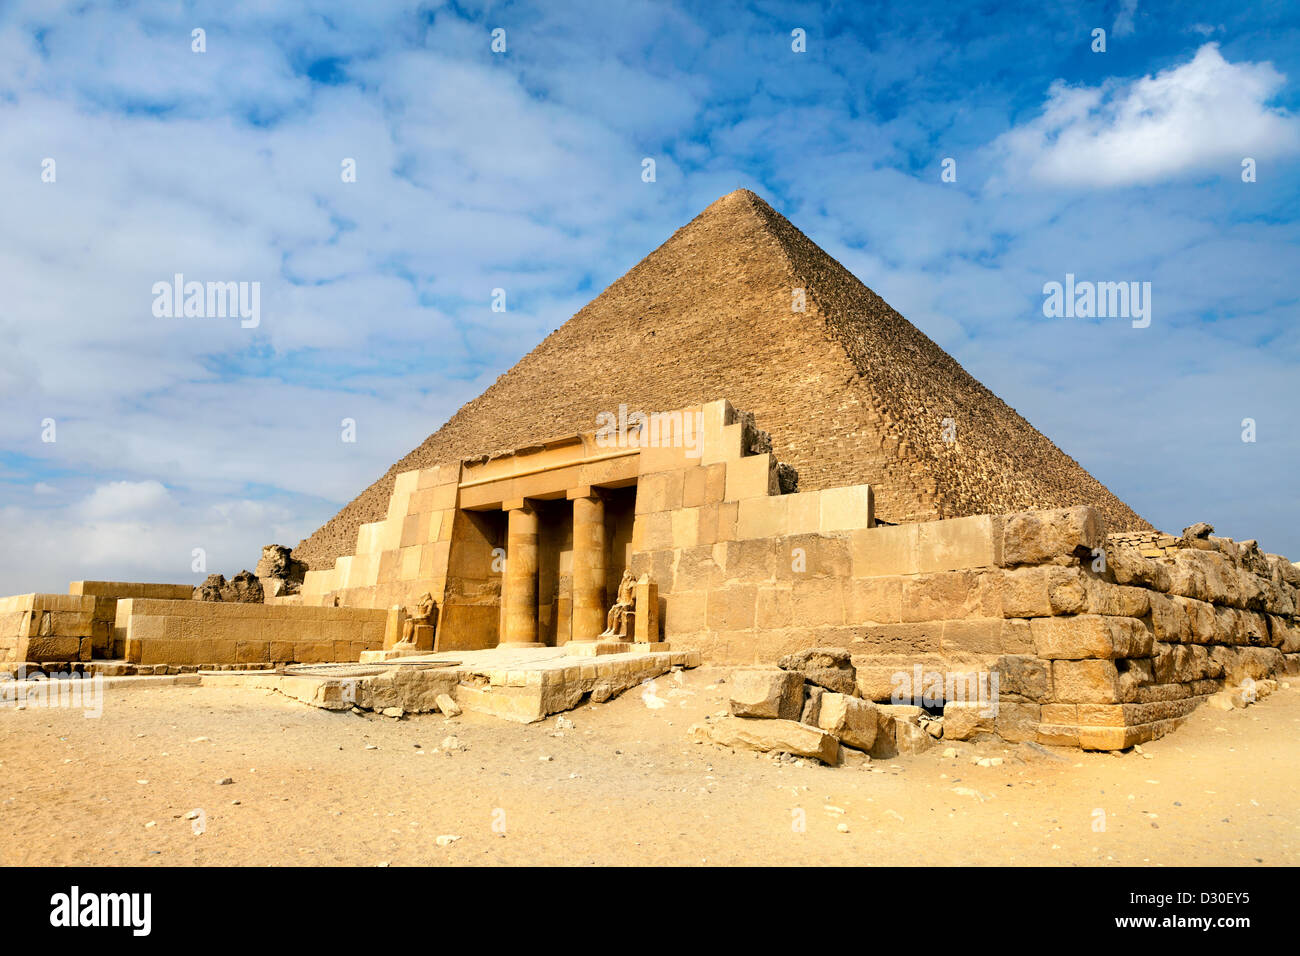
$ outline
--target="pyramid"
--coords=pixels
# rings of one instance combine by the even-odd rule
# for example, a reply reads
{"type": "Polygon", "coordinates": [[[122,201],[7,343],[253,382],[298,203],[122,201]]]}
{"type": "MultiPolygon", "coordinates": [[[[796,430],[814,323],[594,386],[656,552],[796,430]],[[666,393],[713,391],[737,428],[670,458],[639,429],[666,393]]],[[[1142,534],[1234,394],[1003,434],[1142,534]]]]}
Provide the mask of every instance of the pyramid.
{"type": "Polygon", "coordinates": [[[754,193],[741,189],[721,197],[598,296],[296,548],[294,555],[314,568],[327,568],[354,548],[360,524],[383,519],[396,474],[593,429],[600,411],[666,411],[726,398],[770,433],[777,458],[798,470],[800,491],[869,482],[874,488],[878,518],[893,523],[1084,504],[1100,509],[1111,531],[1148,530],[1149,524],[961,367],[958,363],[754,193]],[[804,290],[804,312],[793,309],[797,288],[804,290]]]}

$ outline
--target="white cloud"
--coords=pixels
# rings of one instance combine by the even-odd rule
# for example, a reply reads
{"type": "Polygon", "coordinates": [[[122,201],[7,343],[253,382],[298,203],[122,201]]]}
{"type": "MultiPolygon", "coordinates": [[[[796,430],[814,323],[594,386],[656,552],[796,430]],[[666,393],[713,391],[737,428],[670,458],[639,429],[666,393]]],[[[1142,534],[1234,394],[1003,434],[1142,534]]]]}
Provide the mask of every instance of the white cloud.
{"type": "Polygon", "coordinates": [[[1186,63],[1130,82],[1110,81],[1098,87],[1071,87],[1059,81],[1052,86],[1040,116],[1001,135],[992,146],[1004,168],[997,185],[1028,180],[1054,185],[1113,186],[1164,181],[1191,172],[1216,168],[1235,174],[1243,157],[1261,158],[1289,154],[1300,148],[1300,123],[1287,111],[1267,105],[1287,79],[1269,63],[1228,63],[1214,43],[1207,43],[1186,63]]]}
{"type": "Polygon", "coordinates": [[[98,486],[79,506],[80,513],[87,519],[112,519],[145,518],[170,503],[170,494],[164,485],[154,480],[140,481],[116,481],[98,486]]]}

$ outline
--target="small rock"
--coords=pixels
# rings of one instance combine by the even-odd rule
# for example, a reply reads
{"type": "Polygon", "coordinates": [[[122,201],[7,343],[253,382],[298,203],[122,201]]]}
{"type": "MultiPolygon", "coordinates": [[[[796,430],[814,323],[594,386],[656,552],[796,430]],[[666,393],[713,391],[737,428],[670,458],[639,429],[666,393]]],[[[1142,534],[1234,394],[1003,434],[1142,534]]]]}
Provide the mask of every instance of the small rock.
{"type": "Polygon", "coordinates": [[[452,717],[458,716],[462,713],[462,709],[450,695],[443,693],[437,695],[436,700],[439,709],[445,716],[452,717]]]}
{"type": "Polygon", "coordinates": [[[459,740],[457,736],[451,735],[443,739],[441,746],[442,751],[457,751],[466,749],[459,740]]]}
{"type": "Polygon", "coordinates": [[[849,833],[849,824],[842,822],[837,825],[837,831],[841,833],[849,833]]]}
{"type": "Polygon", "coordinates": [[[445,834],[437,836],[435,841],[437,846],[442,847],[446,847],[462,838],[458,835],[445,834]]]}
{"type": "Polygon", "coordinates": [[[399,707],[386,707],[381,712],[383,716],[391,718],[401,718],[404,714],[404,710],[399,707]]]}
{"type": "Polygon", "coordinates": [[[216,783],[218,785],[229,785],[234,783],[233,778],[229,777],[224,777],[217,780],[216,783]]]}

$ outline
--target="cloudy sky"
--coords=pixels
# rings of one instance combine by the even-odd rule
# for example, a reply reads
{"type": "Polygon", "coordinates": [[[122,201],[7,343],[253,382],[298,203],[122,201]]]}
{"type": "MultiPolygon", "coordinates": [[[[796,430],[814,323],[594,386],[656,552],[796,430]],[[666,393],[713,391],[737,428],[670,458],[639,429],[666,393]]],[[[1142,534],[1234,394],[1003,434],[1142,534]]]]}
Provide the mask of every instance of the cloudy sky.
{"type": "Polygon", "coordinates": [[[266,542],[295,544],[617,277],[720,194],[752,187],[1150,521],[1170,532],[1198,520],[1300,559],[1297,301],[1300,293],[1300,13],[1282,3],[915,4],[431,3],[104,4],[0,1],[0,336],[0,593],[62,589],[77,577],[192,582],[191,553],[203,547],[212,572],[252,567],[266,542]],[[1042,287],[1071,273],[1082,280],[1151,282],[1150,327],[1121,318],[1045,318],[1042,287]],[[260,282],[260,320],[155,316],[153,286],[180,273],[190,279],[260,282]],[[491,311],[492,289],[507,289],[508,312],[491,311]],[[356,420],[356,442],[342,442],[342,420],[356,420]],[[642,182],[644,158],[656,160],[656,182],[642,182]],[[944,158],[955,159],[956,182],[941,180],[944,158]],[[490,49],[495,29],[505,30],[505,52],[490,49]],[[1254,159],[1255,182],[1243,182],[1243,159],[1254,159]]]}

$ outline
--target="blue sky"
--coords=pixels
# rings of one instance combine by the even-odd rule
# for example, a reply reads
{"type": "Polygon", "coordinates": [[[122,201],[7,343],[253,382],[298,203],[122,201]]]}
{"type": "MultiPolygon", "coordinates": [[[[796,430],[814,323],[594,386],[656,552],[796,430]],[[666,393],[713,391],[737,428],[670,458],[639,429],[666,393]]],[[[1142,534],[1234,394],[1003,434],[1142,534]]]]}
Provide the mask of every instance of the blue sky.
{"type": "Polygon", "coordinates": [[[752,187],[1146,518],[1174,533],[1196,520],[1300,559],[1295,311],[1300,293],[1300,13],[1288,3],[1124,3],[924,4],[659,3],[177,4],[0,3],[0,330],[7,347],[0,386],[0,593],[63,589],[75,577],[192,581],[191,551],[203,547],[210,571],[251,568],[263,543],[301,539],[628,268],[722,193],[752,187]],[[261,321],[155,318],[151,286],[179,272],[192,279],[261,282],[261,321]],[[1152,321],[1044,318],[1042,285],[1065,277],[1152,283],[1152,321]],[[506,289],[508,312],[490,310],[493,288],[506,289]],[[956,159],[957,182],[940,181],[943,158],[956,159]],[[340,441],[342,419],[356,420],[356,443],[340,441]],[[1257,181],[1242,182],[1242,158],[1256,160],[1257,181]],[[641,181],[643,158],[656,159],[656,182],[641,181]],[[490,50],[493,29],[505,29],[506,52],[490,50]],[[793,29],[806,31],[806,53],[792,51],[793,29]],[[356,160],[356,183],[339,175],[345,158],[356,160]],[[205,30],[206,52],[192,51],[193,29],[205,30]],[[1096,28],[1106,30],[1106,52],[1091,50],[1096,28]],[[1256,441],[1241,441],[1245,418],[1255,420],[1256,441]]]}

